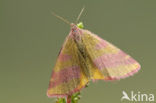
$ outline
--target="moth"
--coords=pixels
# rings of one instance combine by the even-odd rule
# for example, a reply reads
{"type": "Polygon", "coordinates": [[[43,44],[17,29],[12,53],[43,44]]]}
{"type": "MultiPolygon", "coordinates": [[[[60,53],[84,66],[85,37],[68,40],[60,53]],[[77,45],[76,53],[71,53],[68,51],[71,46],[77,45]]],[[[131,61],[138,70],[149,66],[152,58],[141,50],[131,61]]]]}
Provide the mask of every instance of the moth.
{"type": "MultiPolygon", "coordinates": [[[[139,63],[130,56],[112,44],[93,33],[88,30],[82,29],[81,27],[82,25],[77,26],[76,24],[72,23],[70,24],[71,28],[69,35],[67,36],[58,56],[56,63],[53,69],[47,93],[48,97],[67,97],[72,94],[79,91],[86,86],[86,85],[89,81],[102,80],[108,81],[117,80],[130,76],[139,71],[140,67],[141,67],[139,63]]],[[[69,22],[59,16],[54,14],[56,16],[64,21],[69,24],[69,22]]],[[[77,20],[78,20],[83,10],[83,8],[79,15],[77,20]]]]}

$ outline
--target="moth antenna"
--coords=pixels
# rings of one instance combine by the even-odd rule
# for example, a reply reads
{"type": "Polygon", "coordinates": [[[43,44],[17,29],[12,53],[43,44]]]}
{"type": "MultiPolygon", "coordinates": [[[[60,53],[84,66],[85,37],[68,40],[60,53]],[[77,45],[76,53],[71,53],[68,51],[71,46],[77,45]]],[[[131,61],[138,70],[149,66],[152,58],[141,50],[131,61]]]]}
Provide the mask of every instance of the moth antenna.
{"type": "Polygon", "coordinates": [[[84,5],[80,12],[76,20],[75,24],[77,24],[85,8],[84,5]]]}
{"type": "Polygon", "coordinates": [[[54,16],[61,20],[67,24],[71,25],[69,24],[72,24],[67,20],[53,12],[51,12],[53,16],[54,16]]]}

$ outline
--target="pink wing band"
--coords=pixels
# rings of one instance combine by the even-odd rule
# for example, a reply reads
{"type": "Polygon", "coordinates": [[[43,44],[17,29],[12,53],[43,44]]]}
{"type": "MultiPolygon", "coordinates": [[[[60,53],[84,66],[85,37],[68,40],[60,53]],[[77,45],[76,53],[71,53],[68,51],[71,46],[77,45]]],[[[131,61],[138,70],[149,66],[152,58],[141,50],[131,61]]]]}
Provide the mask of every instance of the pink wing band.
{"type": "Polygon", "coordinates": [[[64,54],[60,53],[59,58],[60,61],[66,61],[71,59],[71,56],[67,54],[64,54]]]}
{"type": "Polygon", "coordinates": [[[123,52],[121,51],[117,52],[119,53],[111,54],[105,54],[101,56],[96,58],[94,61],[95,65],[100,69],[104,68],[105,67],[109,67],[107,68],[111,67],[115,67],[119,65],[123,65],[121,64],[127,65],[136,63],[136,61],[130,57],[126,59],[125,59],[127,55],[123,52]]]}
{"type": "Polygon", "coordinates": [[[49,88],[52,88],[64,82],[67,82],[73,79],[74,78],[79,78],[80,76],[80,67],[76,66],[72,66],[72,67],[65,68],[58,72],[53,72],[52,77],[51,78],[55,79],[55,81],[51,81],[49,85],[49,88]]]}
{"type": "Polygon", "coordinates": [[[108,44],[106,44],[108,43],[103,40],[102,40],[97,44],[95,45],[95,49],[98,49],[96,50],[101,49],[107,47],[108,44]]]}

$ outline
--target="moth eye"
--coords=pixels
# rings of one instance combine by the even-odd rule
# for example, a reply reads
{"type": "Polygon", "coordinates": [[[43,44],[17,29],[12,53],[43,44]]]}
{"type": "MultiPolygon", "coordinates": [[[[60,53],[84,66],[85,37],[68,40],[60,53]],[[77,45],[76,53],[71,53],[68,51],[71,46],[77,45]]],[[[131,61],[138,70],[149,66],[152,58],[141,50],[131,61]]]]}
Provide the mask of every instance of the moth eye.
{"type": "Polygon", "coordinates": [[[74,30],[74,32],[77,32],[77,30],[74,30]]]}

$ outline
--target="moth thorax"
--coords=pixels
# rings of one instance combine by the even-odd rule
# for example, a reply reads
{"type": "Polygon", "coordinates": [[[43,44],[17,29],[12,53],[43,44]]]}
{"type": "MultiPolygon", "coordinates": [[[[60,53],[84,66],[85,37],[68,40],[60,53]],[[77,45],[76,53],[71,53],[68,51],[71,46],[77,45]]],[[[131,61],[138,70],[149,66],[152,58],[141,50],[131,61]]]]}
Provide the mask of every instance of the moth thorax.
{"type": "Polygon", "coordinates": [[[81,40],[81,35],[80,35],[78,30],[76,28],[73,32],[72,30],[72,35],[74,40],[78,42],[82,41],[81,40]]]}
{"type": "Polygon", "coordinates": [[[74,40],[78,42],[79,41],[80,43],[81,39],[80,30],[78,28],[75,24],[72,25],[71,23],[71,28],[72,26],[71,30],[72,34],[74,40]]]}

